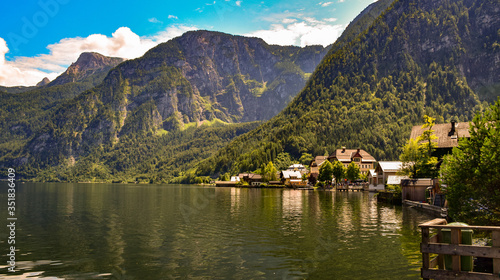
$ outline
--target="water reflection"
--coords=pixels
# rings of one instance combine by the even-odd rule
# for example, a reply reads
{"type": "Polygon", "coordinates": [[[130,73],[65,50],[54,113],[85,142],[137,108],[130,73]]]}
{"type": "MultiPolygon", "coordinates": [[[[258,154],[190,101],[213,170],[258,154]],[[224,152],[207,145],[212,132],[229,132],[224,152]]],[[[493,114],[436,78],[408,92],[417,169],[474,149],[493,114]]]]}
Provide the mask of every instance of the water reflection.
{"type": "MultiPolygon", "coordinates": [[[[0,278],[11,279],[37,278],[42,279],[188,279],[222,278],[249,279],[382,279],[418,279],[420,262],[418,224],[431,218],[412,209],[377,204],[372,194],[365,193],[268,189],[217,188],[192,186],[153,186],[90,184],[25,184],[18,187],[18,229],[16,239],[19,248],[18,263],[19,273],[7,274],[3,266],[0,278]]],[[[6,232],[2,227],[0,247],[6,247],[6,232]]],[[[5,188],[1,187],[0,202],[6,201],[5,188]]],[[[2,208],[0,214],[5,218],[7,209],[2,208]]]]}
{"type": "Polygon", "coordinates": [[[303,196],[308,194],[304,192],[299,190],[286,190],[282,192],[282,210],[283,228],[287,233],[300,231],[302,223],[302,212],[304,208],[307,209],[307,205],[303,205],[303,196]]]}

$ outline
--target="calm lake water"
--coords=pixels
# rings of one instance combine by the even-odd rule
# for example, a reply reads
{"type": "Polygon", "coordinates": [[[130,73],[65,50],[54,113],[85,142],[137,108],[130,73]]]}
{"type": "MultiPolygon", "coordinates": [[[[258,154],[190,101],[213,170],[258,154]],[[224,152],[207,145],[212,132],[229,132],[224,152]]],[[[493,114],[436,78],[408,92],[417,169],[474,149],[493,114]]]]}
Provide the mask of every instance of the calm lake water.
{"type": "MultiPolygon", "coordinates": [[[[6,226],[0,226],[0,249],[2,253],[0,271],[0,279],[23,279],[27,278],[50,279],[419,279],[421,260],[419,249],[420,237],[417,224],[432,218],[413,209],[378,204],[372,193],[265,189],[246,189],[172,185],[68,184],[26,184],[17,186],[17,217],[16,248],[17,273],[8,273],[6,263],[8,250],[6,226]]],[[[6,225],[7,184],[2,181],[0,193],[0,216],[6,225]]]]}

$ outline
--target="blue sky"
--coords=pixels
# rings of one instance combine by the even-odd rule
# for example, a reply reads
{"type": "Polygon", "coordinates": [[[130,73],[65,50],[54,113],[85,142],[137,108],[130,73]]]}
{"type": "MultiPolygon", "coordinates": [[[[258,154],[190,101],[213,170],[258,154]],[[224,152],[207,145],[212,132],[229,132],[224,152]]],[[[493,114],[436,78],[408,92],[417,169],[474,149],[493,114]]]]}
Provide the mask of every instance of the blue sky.
{"type": "Polygon", "coordinates": [[[345,28],[349,22],[375,0],[330,0],[322,1],[274,0],[252,1],[239,0],[173,1],[103,1],[89,0],[85,1],[69,0],[29,0],[27,1],[1,1],[0,6],[2,24],[0,26],[0,85],[33,85],[46,76],[51,80],[65,70],[84,51],[96,51],[105,55],[132,58],[139,57],[150,48],[190,30],[203,29],[225,32],[230,34],[260,37],[272,44],[305,46],[315,44],[327,45],[333,43],[345,28]]]}

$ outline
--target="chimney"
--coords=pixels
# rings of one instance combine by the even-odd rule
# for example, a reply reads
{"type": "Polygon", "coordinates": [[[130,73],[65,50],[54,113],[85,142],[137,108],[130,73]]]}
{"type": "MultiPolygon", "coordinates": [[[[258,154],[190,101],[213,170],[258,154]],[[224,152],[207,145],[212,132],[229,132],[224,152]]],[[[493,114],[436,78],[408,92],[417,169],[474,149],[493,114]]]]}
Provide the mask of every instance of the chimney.
{"type": "Polygon", "coordinates": [[[451,136],[455,134],[456,128],[456,123],[453,119],[451,122],[451,129],[449,133],[449,136],[451,136]]]}
{"type": "Polygon", "coordinates": [[[346,149],[345,145],[343,148],[342,146],[342,153],[344,153],[346,149]]]}
{"type": "Polygon", "coordinates": [[[358,148],[357,150],[358,154],[360,152],[360,148],[358,148]]]}

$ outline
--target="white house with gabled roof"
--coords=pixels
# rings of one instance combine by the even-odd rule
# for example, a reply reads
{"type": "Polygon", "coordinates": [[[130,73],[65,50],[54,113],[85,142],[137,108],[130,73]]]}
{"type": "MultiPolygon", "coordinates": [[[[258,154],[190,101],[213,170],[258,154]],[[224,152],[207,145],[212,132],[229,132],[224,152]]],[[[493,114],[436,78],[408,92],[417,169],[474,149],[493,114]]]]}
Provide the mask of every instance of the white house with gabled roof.
{"type": "Polygon", "coordinates": [[[377,189],[382,188],[383,189],[387,183],[389,176],[395,176],[402,168],[402,162],[398,161],[379,161],[375,170],[374,173],[376,173],[376,180],[374,180],[374,185],[375,185],[377,189]]]}

